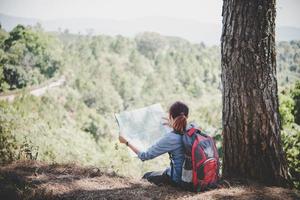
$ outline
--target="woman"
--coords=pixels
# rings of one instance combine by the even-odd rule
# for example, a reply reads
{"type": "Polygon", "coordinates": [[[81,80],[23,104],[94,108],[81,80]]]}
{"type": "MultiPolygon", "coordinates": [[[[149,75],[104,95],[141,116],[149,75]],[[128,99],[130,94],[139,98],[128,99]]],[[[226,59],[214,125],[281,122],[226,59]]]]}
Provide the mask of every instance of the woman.
{"type": "Polygon", "coordinates": [[[184,159],[184,149],[182,141],[182,135],[186,132],[187,121],[189,110],[188,106],[182,102],[176,101],[169,109],[169,124],[173,129],[171,132],[167,133],[157,142],[147,150],[148,151],[143,152],[139,150],[122,136],[119,137],[120,142],[125,144],[137,154],[139,158],[143,161],[151,159],[168,152],[170,156],[171,164],[165,171],[161,172],[148,172],[142,177],[155,184],[160,185],[166,184],[177,185],[181,182],[182,168],[183,163],[184,159]]]}

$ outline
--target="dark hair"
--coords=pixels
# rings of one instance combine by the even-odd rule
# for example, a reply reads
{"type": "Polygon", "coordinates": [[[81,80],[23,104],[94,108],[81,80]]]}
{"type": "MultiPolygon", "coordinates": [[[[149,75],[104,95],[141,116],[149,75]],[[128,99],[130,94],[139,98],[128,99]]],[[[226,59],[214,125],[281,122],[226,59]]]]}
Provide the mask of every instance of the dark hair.
{"type": "Polygon", "coordinates": [[[186,128],[188,115],[189,113],[189,109],[187,105],[179,101],[177,101],[171,105],[169,109],[169,113],[172,118],[173,118],[173,122],[170,124],[176,132],[181,133],[183,134],[186,128]]]}

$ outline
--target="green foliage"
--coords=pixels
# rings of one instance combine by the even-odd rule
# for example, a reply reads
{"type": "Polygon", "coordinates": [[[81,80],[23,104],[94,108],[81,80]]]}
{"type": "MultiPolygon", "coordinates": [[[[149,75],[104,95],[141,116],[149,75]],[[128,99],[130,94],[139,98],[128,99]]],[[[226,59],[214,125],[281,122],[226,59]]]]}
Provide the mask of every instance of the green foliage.
{"type": "Polygon", "coordinates": [[[299,80],[300,76],[300,42],[298,41],[289,41],[291,42],[282,41],[277,44],[277,64],[278,82],[280,87],[282,87],[288,84],[293,84],[297,80],[299,80]]]}
{"type": "Polygon", "coordinates": [[[291,96],[280,94],[279,99],[280,103],[279,112],[280,110],[281,120],[282,126],[287,126],[292,123],[294,122],[294,117],[293,112],[295,105],[295,103],[291,96]]]}
{"type": "Polygon", "coordinates": [[[19,148],[19,152],[16,152],[14,158],[25,159],[37,159],[50,162],[64,162],[77,161],[86,164],[96,164],[101,157],[97,155],[99,151],[97,144],[91,135],[81,130],[81,124],[77,125],[71,114],[66,111],[63,105],[59,103],[55,97],[46,97],[39,98],[28,96],[24,96],[16,100],[15,100],[13,104],[7,104],[3,107],[8,110],[14,109],[13,117],[10,122],[18,125],[14,127],[9,127],[10,131],[14,133],[16,139],[15,143],[19,148]]]}
{"type": "Polygon", "coordinates": [[[37,27],[37,28],[25,27],[21,25],[17,25],[11,32],[7,33],[1,29],[0,34],[0,91],[4,91],[8,89],[22,88],[28,85],[32,85],[40,83],[45,80],[54,76],[54,75],[62,64],[59,50],[60,46],[57,40],[53,37],[45,33],[37,27]]]}
{"type": "Polygon", "coordinates": [[[14,133],[13,135],[13,130],[16,125],[15,121],[14,120],[14,109],[12,108],[6,108],[6,103],[2,102],[0,102],[0,164],[2,164],[10,162],[15,159],[16,159],[17,149],[17,145],[16,141],[14,133]]]}
{"type": "Polygon", "coordinates": [[[34,146],[32,142],[25,137],[23,143],[20,147],[20,148],[17,159],[20,160],[20,159],[23,160],[29,159],[30,160],[37,160],[38,154],[38,150],[40,149],[36,146],[34,146]]]}
{"type": "Polygon", "coordinates": [[[300,189],[300,162],[300,126],[296,124],[293,124],[283,129],[282,134],[282,139],[284,147],[286,153],[289,166],[289,170],[293,181],[296,187],[296,188],[300,189]]]}
{"type": "Polygon", "coordinates": [[[137,36],[136,38],[137,48],[140,53],[150,59],[154,59],[158,53],[158,51],[162,51],[164,47],[166,44],[165,38],[161,37],[160,35],[156,33],[152,33],[148,32],[149,33],[144,33],[137,36]]]}
{"type": "Polygon", "coordinates": [[[299,182],[300,174],[300,129],[299,122],[296,121],[297,115],[299,111],[300,107],[298,102],[300,95],[300,80],[291,88],[287,89],[283,91],[280,97],[280,111],[282,123],[282,139],[284,147],[286,153],[289,166],[289,170],[295,185],[299,190],[300,186],[300,180],[299,182]]]}
{"type": "Polygon", "coordinates": [[[300,81],[297,81],[294,88],[291,92],[291,96],[293,99],[295,104],[294,107],[293,112],[292,110],[295,120],[295,124],[296,122],[299,126],[300,124],[300,81]]]}

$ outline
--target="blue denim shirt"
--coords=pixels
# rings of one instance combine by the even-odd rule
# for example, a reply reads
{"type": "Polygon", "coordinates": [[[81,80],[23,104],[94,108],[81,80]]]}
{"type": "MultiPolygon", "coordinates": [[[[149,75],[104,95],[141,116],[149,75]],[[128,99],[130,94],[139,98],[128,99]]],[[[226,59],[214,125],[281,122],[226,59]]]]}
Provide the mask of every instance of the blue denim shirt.
{"type": "MultiPolygon", "coordinates": [[[[138,157],[143,161],[151,159],[168,152],[171,154],[171,161],[173,164],[173,173],[172,180],[177,183],[181,181],[182,169],[182,167],[184,159],[184,147],[182,141],[182,135],[174,133],[173,131],[167,133],[159,140],[145,152],[139,152],[138,157]]],[[[168,168],[166,170],[168,175],[171,176],[171,170],[172,169],[168,168]]]]}

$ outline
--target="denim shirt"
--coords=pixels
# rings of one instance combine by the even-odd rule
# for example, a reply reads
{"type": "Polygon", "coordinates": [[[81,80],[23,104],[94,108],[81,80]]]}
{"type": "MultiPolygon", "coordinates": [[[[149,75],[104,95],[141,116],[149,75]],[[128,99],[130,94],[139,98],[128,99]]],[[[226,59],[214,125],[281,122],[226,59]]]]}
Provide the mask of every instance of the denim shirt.
{"type": "MultiPolygon", "coordinates": [[[[173,164],[173,175],[172,180],[176,182],[180,182],[181,180],[182,171],[182,167],[184,159],[184,147],[182,141],[182,136],[181,134],[177,134],[173,131],[167,133],[159,140],[146,151],[144,152],[139,152],[138,157],[143,161],[151,159],[168,152],[171,154],[171,161],[173,164]]],[[[168,175],[171,176],[171,169],[169,168],[167,169],[166,170],[168,175]]]]}
{"type": "MultiPolygon", "coordinates": [[[[182,135],[180,134],[175,133],[174,131],[171,131],[167,133],[159,140],[146,151],[144,152],[140,152],[139,151],[138,156],[142,161],[149,160],[168,152],[169,153],[171,154],[171,161],[173,164],[173,173],[172,180],[178,183],[181,181],[182,169],[182,167],[184,159],[184,148],[182,140],[182,135]]],[[[198,127],[197,123],[192,122],[187,124],[186,129],[187,130],[193,127],[198,127]]],[[[170,167],[166,169],[167,174],[171,177],[171,170],[172,165],[170,167]]]]}
{"type": "MultiPolygon", "coordinates": [[[[182,166],[184,161],[185,155],[184,148],[182,140],[182,135],[180,134],[175,133],[174,131],[171,131],[167,133],[159,140],[146,151],[144,152],[140,152],[138,153],[138,157],[143,161],[151,159],[168,152],[171,154],[171,161],[173,164],[173,173],[172,180],[177,183],[181,182],[182,170],[182,166]]],[[[187,130],[193,127],[197,127],[199,126],[195,123],[188,123],[186,127],[186,131],[187,130]]],[[[172,165],[170,167],[166,169],[167,174],[171,177],[171,169],[172,165]]]]}

